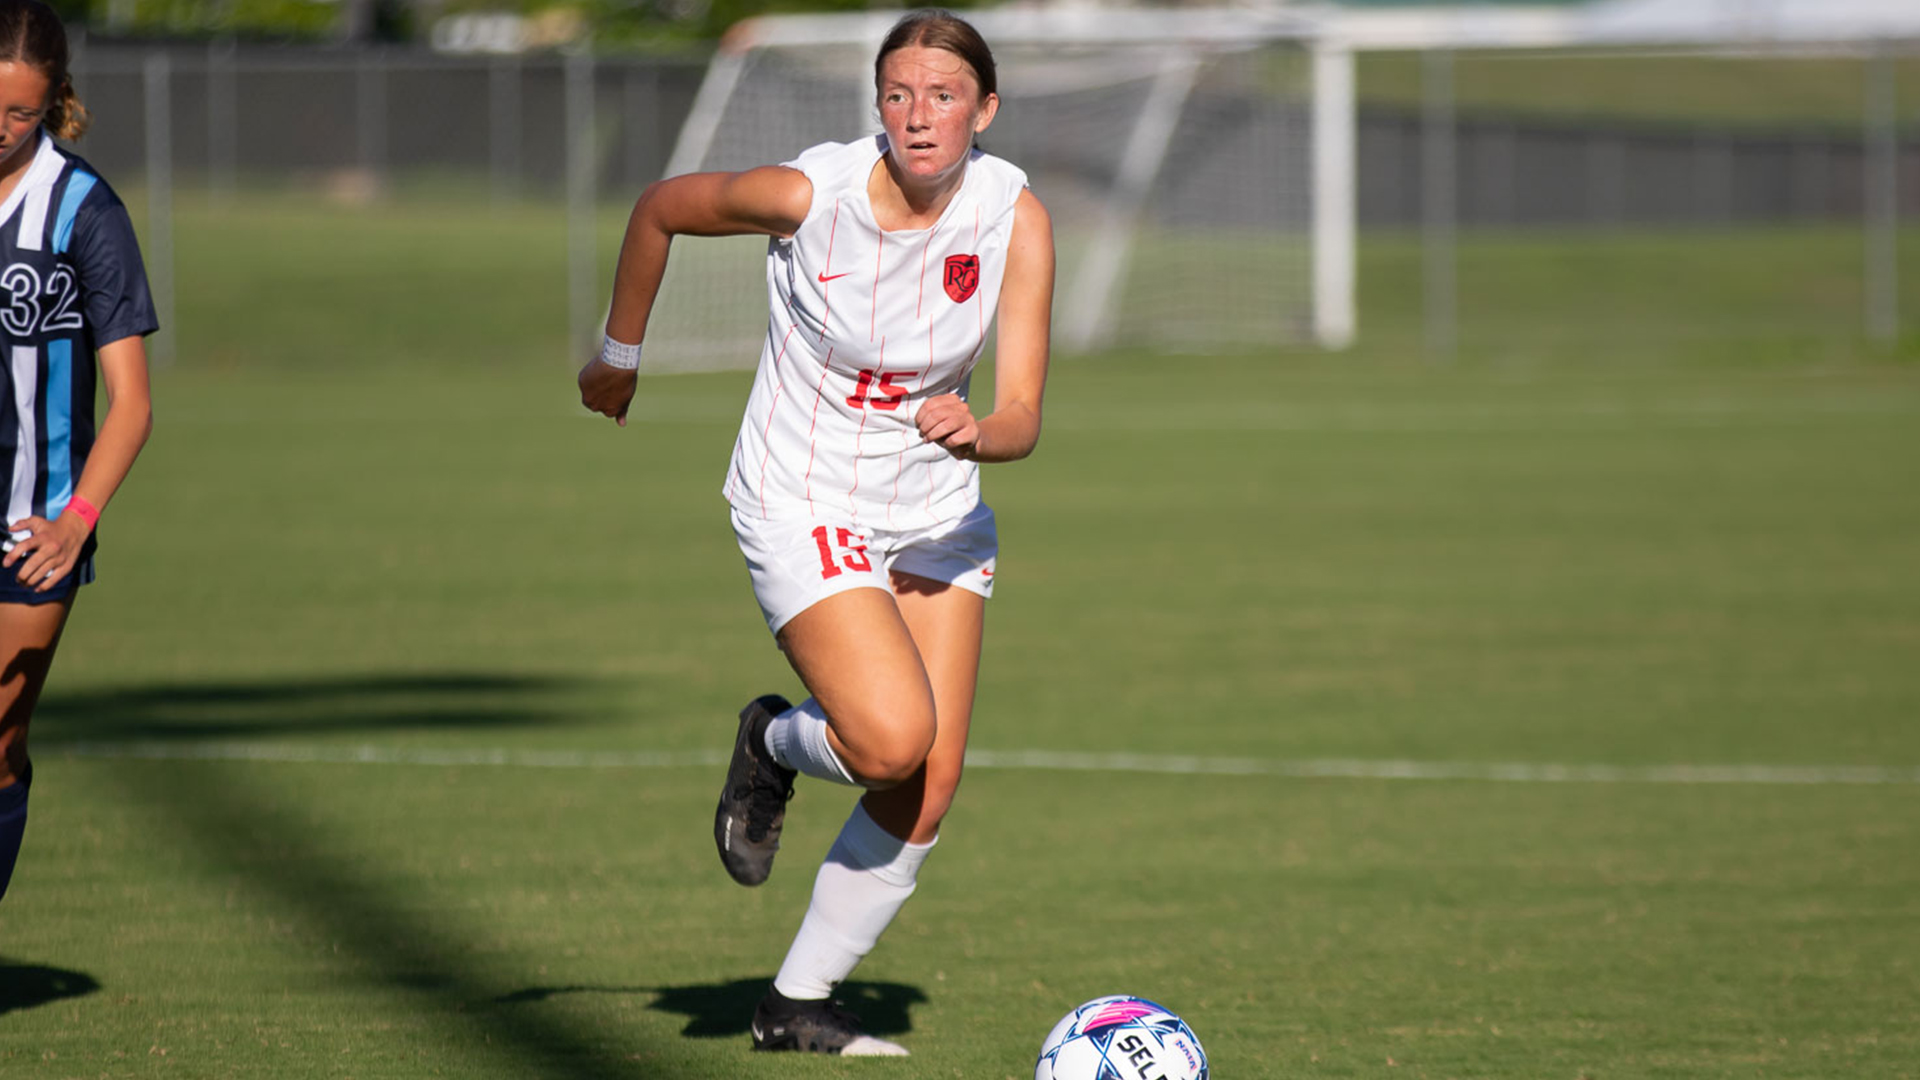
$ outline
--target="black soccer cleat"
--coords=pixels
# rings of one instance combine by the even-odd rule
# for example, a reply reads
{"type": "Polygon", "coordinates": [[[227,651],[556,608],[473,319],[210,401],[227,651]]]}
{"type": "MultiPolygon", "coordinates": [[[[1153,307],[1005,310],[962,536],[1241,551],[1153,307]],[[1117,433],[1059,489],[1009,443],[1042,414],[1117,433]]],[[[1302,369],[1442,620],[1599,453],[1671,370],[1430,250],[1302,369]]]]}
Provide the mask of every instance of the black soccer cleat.
{"type": "Polygon", "coordinates": [[[909,1056],[909,1052],[898,1044],[866,1034],[860,1028],[859,1018],[841,1008],[840,1003],[832,1000],[797,1000],[788,998],[770,987],[768,993],[757,1006],[751,1027],[755,1050],[794,1051],[846,1056],[909,1056]]]}
{"type": "Polygon", "coordinates": [[[766,750],[765,733],[772,718],[792,707],[778,694],[758,698],[741,711],[737,738],[715,815],[715,840],[722,863],[731,877],[744,886],[760,885],[769,875],[783,825],[786,802],[792,797],[795,771],[780,766],[766,750]]]}

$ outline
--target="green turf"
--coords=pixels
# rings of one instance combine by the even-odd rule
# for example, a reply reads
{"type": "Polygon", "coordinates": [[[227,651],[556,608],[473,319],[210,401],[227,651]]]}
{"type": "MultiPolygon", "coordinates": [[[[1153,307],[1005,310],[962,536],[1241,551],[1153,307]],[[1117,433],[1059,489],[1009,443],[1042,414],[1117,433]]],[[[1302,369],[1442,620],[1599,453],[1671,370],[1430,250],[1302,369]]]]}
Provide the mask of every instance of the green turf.
{"type": "MultiPolygon", "coordinates": [[[[916,1056],[874,1065],[751,1055],[743,1023],[803,909],[813,866],[846,811],[844,792],[803,784],[774,880],[752,892],[724,879],[706,833],[720,753],[746,696],[795,686],[759,623],[717,493],[747,381],[741,373],[647,379],[628,430],[580,416],[550,322],[533,279],[492,282],[506,231],[560,248],[533,211],[472,234],[428,212],[358,272],[315,228],[286,234],[288,292],[262,266],[222,265],[223,281],[262,290],[253,308],[210,294],[183,230],[182,361],[158,377],[156,438],[104,523],[100,582],[84,592],[35,728],[39,767],[28,848],[0,915],[0,1075],[28,1077],[797,1077],[1022,1078],[1056,1015],[1097,993],[1142,992],[1185,1013],[1210,1049],[1217,1077],[1920,1077],[1920,670],[1920,365],[1819,328],[1691,340],[1680,317],[1559,347],[1545,318],[1437,365],[1404,348],[1413,313],[1349,356],[1063,358],[1055,368],[1040,453],[986,476],[1004,540],[973,745],[982,750],[1197,755],[1259,766],[1321,761],[1869,768],[1904,784],[1514,783],[975,768],[915,899],[850,989],[858,1010],[916,1056]],[[450,282],[410,275],[430,235],[456,251],[450,282]],[[350,756],[360,751],[400,762],[164,760],[164,755],[350,756]],[[554,767],[484,765],[487,752],[554,767]]],[[[1543,248],[1490,246],[1514,282],[1543,248]]],[[[254,231],[302,220],[282,206],[257,210],[254,231]]],[[[1394,256],[1374,247],[1366,271],[1376,288],[1394,256]]]]}
{"type": "MultiPolygon", "coordinates": [[[[280,368],[306,377],[372,369],[490,371],[550,364],[567,348],[567,225],[563,210],[542,204],[406,200],[353,209],[287,196],[249,198],[216,210],[200,195],[176,199],[175,362],[182,368],[255,371],[280,368]]],[[[1642,353],[1794,360],[1850,357],[1867,321],[1864,245],[1858,226],[1827,224],[1764,228],[1469,230],[1460,236],[1456,263],[1459,341],[1473,355],[1524,360],[1581,358],[1613,365],[1642,353]]],[[[1123,295],[1124,311],[1177,319],[1167,303],[1190,298],[1183,273],[1162,287],[1155,270],[1211,262],[1222,292],[1247,311],[1226,333],[1236,340],[1269,340],[1276,329],[1304,322],[1304,287],[1276,283],[1247,297],[1247,282],[1304,272],[1298,258],[1276,258],[1270,233],[1239,241],[1215,236],[1198,251],[1189,234],[1145,236],[1123,295]]],[[[1417,234],[1364,233],[1358,253],[1361,345],[1394,358],[1422,347],[1424,252],[1417,234]]],[[[607,288],[625,221],[625,208],[608,204],[597,212],[601,289],[607,288]]],[[[1898,282],[1897,303],[1911,326],[1920,321],[1920,273],[1907,272],[1898,282]]],[[[1898,237],[1902,266],[1920,266],[1920,227],[1898,237]]],[[[1920,333],[1906,332],[1903,355],[1920,356],[1920,333]]],[[[1158,340],[1122,319],[1130,340],[1158,340]]],[[[649,364],[685,366],[685,357],[663,355],[649,364]]],[[[137,191],[128,198],[139,219],[145,210],[137,191]]],[[[686,244],[689,263],[708,250],[686,244]]]]}

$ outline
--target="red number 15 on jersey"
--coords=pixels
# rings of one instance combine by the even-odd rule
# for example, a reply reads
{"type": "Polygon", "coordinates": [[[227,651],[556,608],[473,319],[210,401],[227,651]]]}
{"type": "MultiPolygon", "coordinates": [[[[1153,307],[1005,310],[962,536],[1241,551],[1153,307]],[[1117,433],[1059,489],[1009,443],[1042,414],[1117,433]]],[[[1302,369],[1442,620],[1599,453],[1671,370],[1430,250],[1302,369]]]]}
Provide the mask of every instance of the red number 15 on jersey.
{"type": "Polygon", "coordinates": [[[899,371],[879,373],[869,369],[858,372],[858,381],[854,394],[847,398],[847,404],[855,408],[870,408],[888,411],[897,409],[902,399],[906,398],[910,392],[906,387],[895,385],[896,380],[911,377],[919,373],[912,371],[899,371]]]}

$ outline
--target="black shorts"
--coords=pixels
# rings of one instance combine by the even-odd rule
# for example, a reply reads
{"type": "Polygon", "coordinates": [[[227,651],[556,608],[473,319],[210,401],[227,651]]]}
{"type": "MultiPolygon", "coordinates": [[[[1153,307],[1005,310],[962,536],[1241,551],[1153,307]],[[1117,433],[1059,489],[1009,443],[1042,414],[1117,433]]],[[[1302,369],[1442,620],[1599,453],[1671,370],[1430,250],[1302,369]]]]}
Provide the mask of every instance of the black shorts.
{"type": "Polygon", "coordinates": [[[0,568],[0,603],[16,603],[34,605],[67,601],[75,595],[80,586],[91,583],[95,577],[94,556],[97,546],[95,537],[90,535],[85,543],[79,560],[63,580],[44,592],[37,591],[29,585],[21,583],[16,576],[19,566],[0,568]]]}

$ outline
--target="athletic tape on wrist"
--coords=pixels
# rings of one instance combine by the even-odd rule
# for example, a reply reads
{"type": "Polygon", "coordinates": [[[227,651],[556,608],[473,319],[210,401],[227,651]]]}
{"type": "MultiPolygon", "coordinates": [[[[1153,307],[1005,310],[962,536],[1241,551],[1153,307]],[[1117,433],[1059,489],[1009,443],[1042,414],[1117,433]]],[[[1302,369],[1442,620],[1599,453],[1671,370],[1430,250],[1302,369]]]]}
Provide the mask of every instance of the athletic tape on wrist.
{"type": "Polygon", "coordinates": [[[635,370],[638,366],[642,348],[641,344],[627,344],[616,341],[609,336],[603,338],[603,345],[600,357],[601,362],[609,366],[625,370],[635,370]]]}
{"type": "Polygon", "coordinates": [[[96,528],[100,513],[99,509],[82,497],[76,494],[70,498],[65,509],[73,512],[87,522],[89,530],[96,528]]]}

